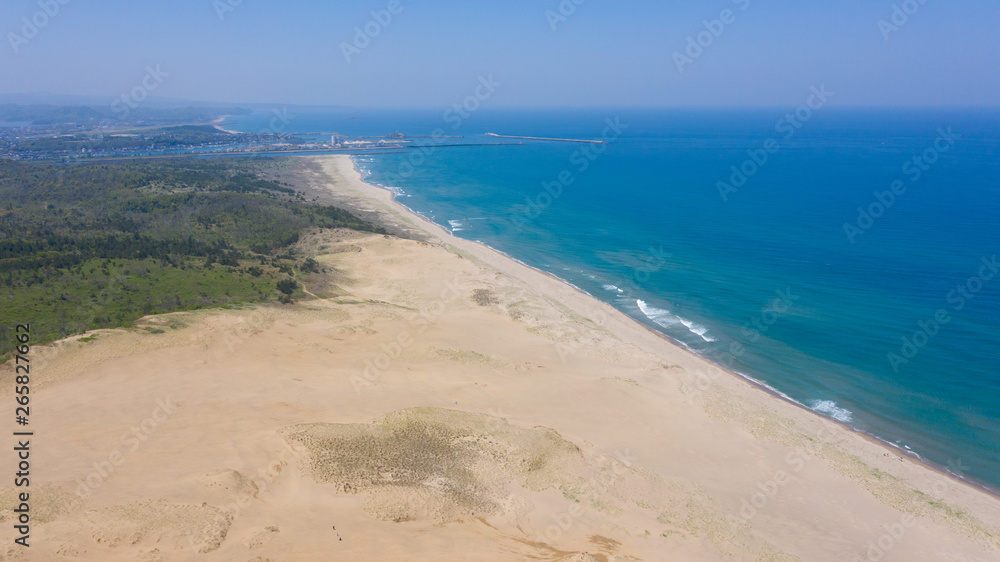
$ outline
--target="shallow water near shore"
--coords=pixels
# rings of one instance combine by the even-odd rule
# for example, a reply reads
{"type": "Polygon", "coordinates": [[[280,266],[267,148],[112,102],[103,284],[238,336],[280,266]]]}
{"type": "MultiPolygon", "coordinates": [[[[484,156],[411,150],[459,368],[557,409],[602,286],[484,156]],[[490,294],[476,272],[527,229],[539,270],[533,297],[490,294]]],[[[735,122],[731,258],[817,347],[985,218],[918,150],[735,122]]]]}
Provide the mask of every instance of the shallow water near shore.
{"type": "MultiPolygon", "coordinates": [[[[443,147],[432,139],[413,139],[429,147],[409,153],[355,158],[370,183],[396,190],[399,201],[461,237],[484,242],[528,264],[554,274],[724,366],[753,377],[806,406],[910,450],[963,476],[1000,489],[1000,373],[1000,275],[995,271],[1000,237],[996,230],[1000,207],[1000,115],[980,112],[894,112],[824,109],[787,132],[784,109],[744,111],[478,111],[454,129],[440,112],[375,112],[299,115],[289,125],[289,131],[336,131],[349,135],[431,135],[439,128],[463,143],[493,142],[486,132],[510,135],[609,140],[606,146],[528,141],[518,146],[443,147]]],[[[246,116],[227,123],[227,129],[259,130],[267,116],[246,116]]]]}

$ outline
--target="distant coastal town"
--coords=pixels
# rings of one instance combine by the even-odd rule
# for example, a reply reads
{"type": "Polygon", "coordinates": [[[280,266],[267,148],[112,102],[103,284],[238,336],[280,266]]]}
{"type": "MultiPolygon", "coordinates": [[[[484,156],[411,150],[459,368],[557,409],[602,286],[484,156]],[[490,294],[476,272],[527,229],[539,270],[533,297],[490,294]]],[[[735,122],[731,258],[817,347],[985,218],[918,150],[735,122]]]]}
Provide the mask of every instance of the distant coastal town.
{"type": "MultiPolygon", "coordinates": [[[[0,157],[19,160],[59,160],[86,161],[168,157],[226,155],[255,155],[314,152],[349,153],[411,149],[421,137],[408,138],[405,134],[397,132],[380,137],[352,137],[334,132],[284,134],[264,132],[248,133],[226,130],[215,124],[189,124],[166,127],[138,128],[102,128],[87,131],[69,130],[62,127],[44,128],[24,127],[0,129],[0,157]]],[[[435,138],[435,147],[455,144],[435,138]]]]}
{"type": "Polygon", "coordinates": [[[272,127],[256,132],[244,132],[223,128],[227,118],[247,114],[246,110],[229,108],[150,111],[128,121],[114,121],[97,108],[86,107],[54,108],[47,106],[0,106],[0,159],[78,162],[215,156],[274,155],[297,153],[365,154],[435,148],[493,145],[523,145],[526,141],[607,144],[607,138],[595,140],[502,135],[490,132],[472,139],[444,134],[440,129],[429,135],[413,135],[398,131],[379,136],[351,136],[334,131],[288,132],[281,127],[272,127]]]}

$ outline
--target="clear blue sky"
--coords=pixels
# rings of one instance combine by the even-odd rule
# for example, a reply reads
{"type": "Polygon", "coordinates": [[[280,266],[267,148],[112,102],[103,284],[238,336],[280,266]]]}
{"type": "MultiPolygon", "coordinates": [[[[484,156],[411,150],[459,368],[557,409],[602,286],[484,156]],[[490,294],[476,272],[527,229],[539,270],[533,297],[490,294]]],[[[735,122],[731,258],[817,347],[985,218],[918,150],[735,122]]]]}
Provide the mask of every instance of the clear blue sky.
{"type": "Polygon", "coordinates": [[[501,84],[489,102],[496,106],[764,106],[802,103],[810,86],[824,84],[836,93],[837,105],[997,105],[1000,101],[1000,3],[995,0],[907,0],[920,8],[886,40],[878,22],[890,20],[896,0],[746,0],[671,1],[585,0],[553,30],[545,13],[573,0],[400,0],[403,10],[348,64],[341,49],[389,0],[244,0],[220,20],[216,5],[238,0],[71,0],[14,54],[9,33],[21,34],[22,19],[40,12],[38,0],[4,0],[0,5],[0,93],[31,92],[117,96],[140,84],[150,64],[169,74],[152,95],[206,101],[420,107],[448,106],[475,92],[478,77],[491,75],[501,84]],[[673,56],[726,8],[736,17],[681,73],[673,56]]]}

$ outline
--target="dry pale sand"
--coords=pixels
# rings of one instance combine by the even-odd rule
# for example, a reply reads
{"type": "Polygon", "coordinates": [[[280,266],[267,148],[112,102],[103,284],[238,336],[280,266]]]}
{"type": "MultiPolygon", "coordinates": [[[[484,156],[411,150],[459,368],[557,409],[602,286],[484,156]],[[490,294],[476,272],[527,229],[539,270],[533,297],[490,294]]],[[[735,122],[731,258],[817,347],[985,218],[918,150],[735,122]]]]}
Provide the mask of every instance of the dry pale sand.
{"type": "MultiPolygon", "coordinates": [[[[90,341],[75,338],[33,350],[30,549],[14,545],[13,437],[0,460],[7,487],[0,489],[0,560],[352,560],[806,560],[990,561],[1000,559],[1000,501],[728,375],[567,285],[409,215],[384,192],[362,183],[345,157],[310,158],[315,178],[342,200],[353,200],[425,234],[426,242],[338,231],[317,232],[302,244],[332,271],[308,289],[326,297],[294,304],[180,313],[144,319],[135,329],[103,331],[90,341]]],[[[0,417],[13,432],[12,365],[6,364],[0,417]]]]}

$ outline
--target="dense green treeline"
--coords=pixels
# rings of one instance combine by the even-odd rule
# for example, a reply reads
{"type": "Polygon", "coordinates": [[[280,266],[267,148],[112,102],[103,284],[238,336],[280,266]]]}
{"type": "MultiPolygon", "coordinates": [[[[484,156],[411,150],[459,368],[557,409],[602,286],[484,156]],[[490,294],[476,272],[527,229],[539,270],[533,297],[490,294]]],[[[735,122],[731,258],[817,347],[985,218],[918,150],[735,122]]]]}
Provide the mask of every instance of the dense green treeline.
{"type": "Polygon", "coordinates": [[[288,299],[277,287],[281,280],[285,289],[295,273],[313,269],[315,262],[290,255],[287,250],[307,228],[344,228],[382,232],[341,209],[306,203],[287,186],[261,178],[262,167],[281,164],[240,159],[195,160],[72,165],[30,164],[0,159],[0,357],[11,349],[11,331],[16,323],[31,323],[36,344],[92,329],[128,325],[144,315],[232,303],[288,299]]]}
{"type": "MultiPolygon", "coordinates": [[[[230,144],[246,138],[246,135],[233,134],[218,130],[211,126],[179,126],[119,134],[83,133],[45,136],[12,143],[9,149],[14,153],[44,152],[49,153],[76,153],[84,150],[99,152],[147,149],[160,150],[193,145],[214,144],[230,144]]],[[[296,140],[287,137],[286,142],[296,140]]]]}

